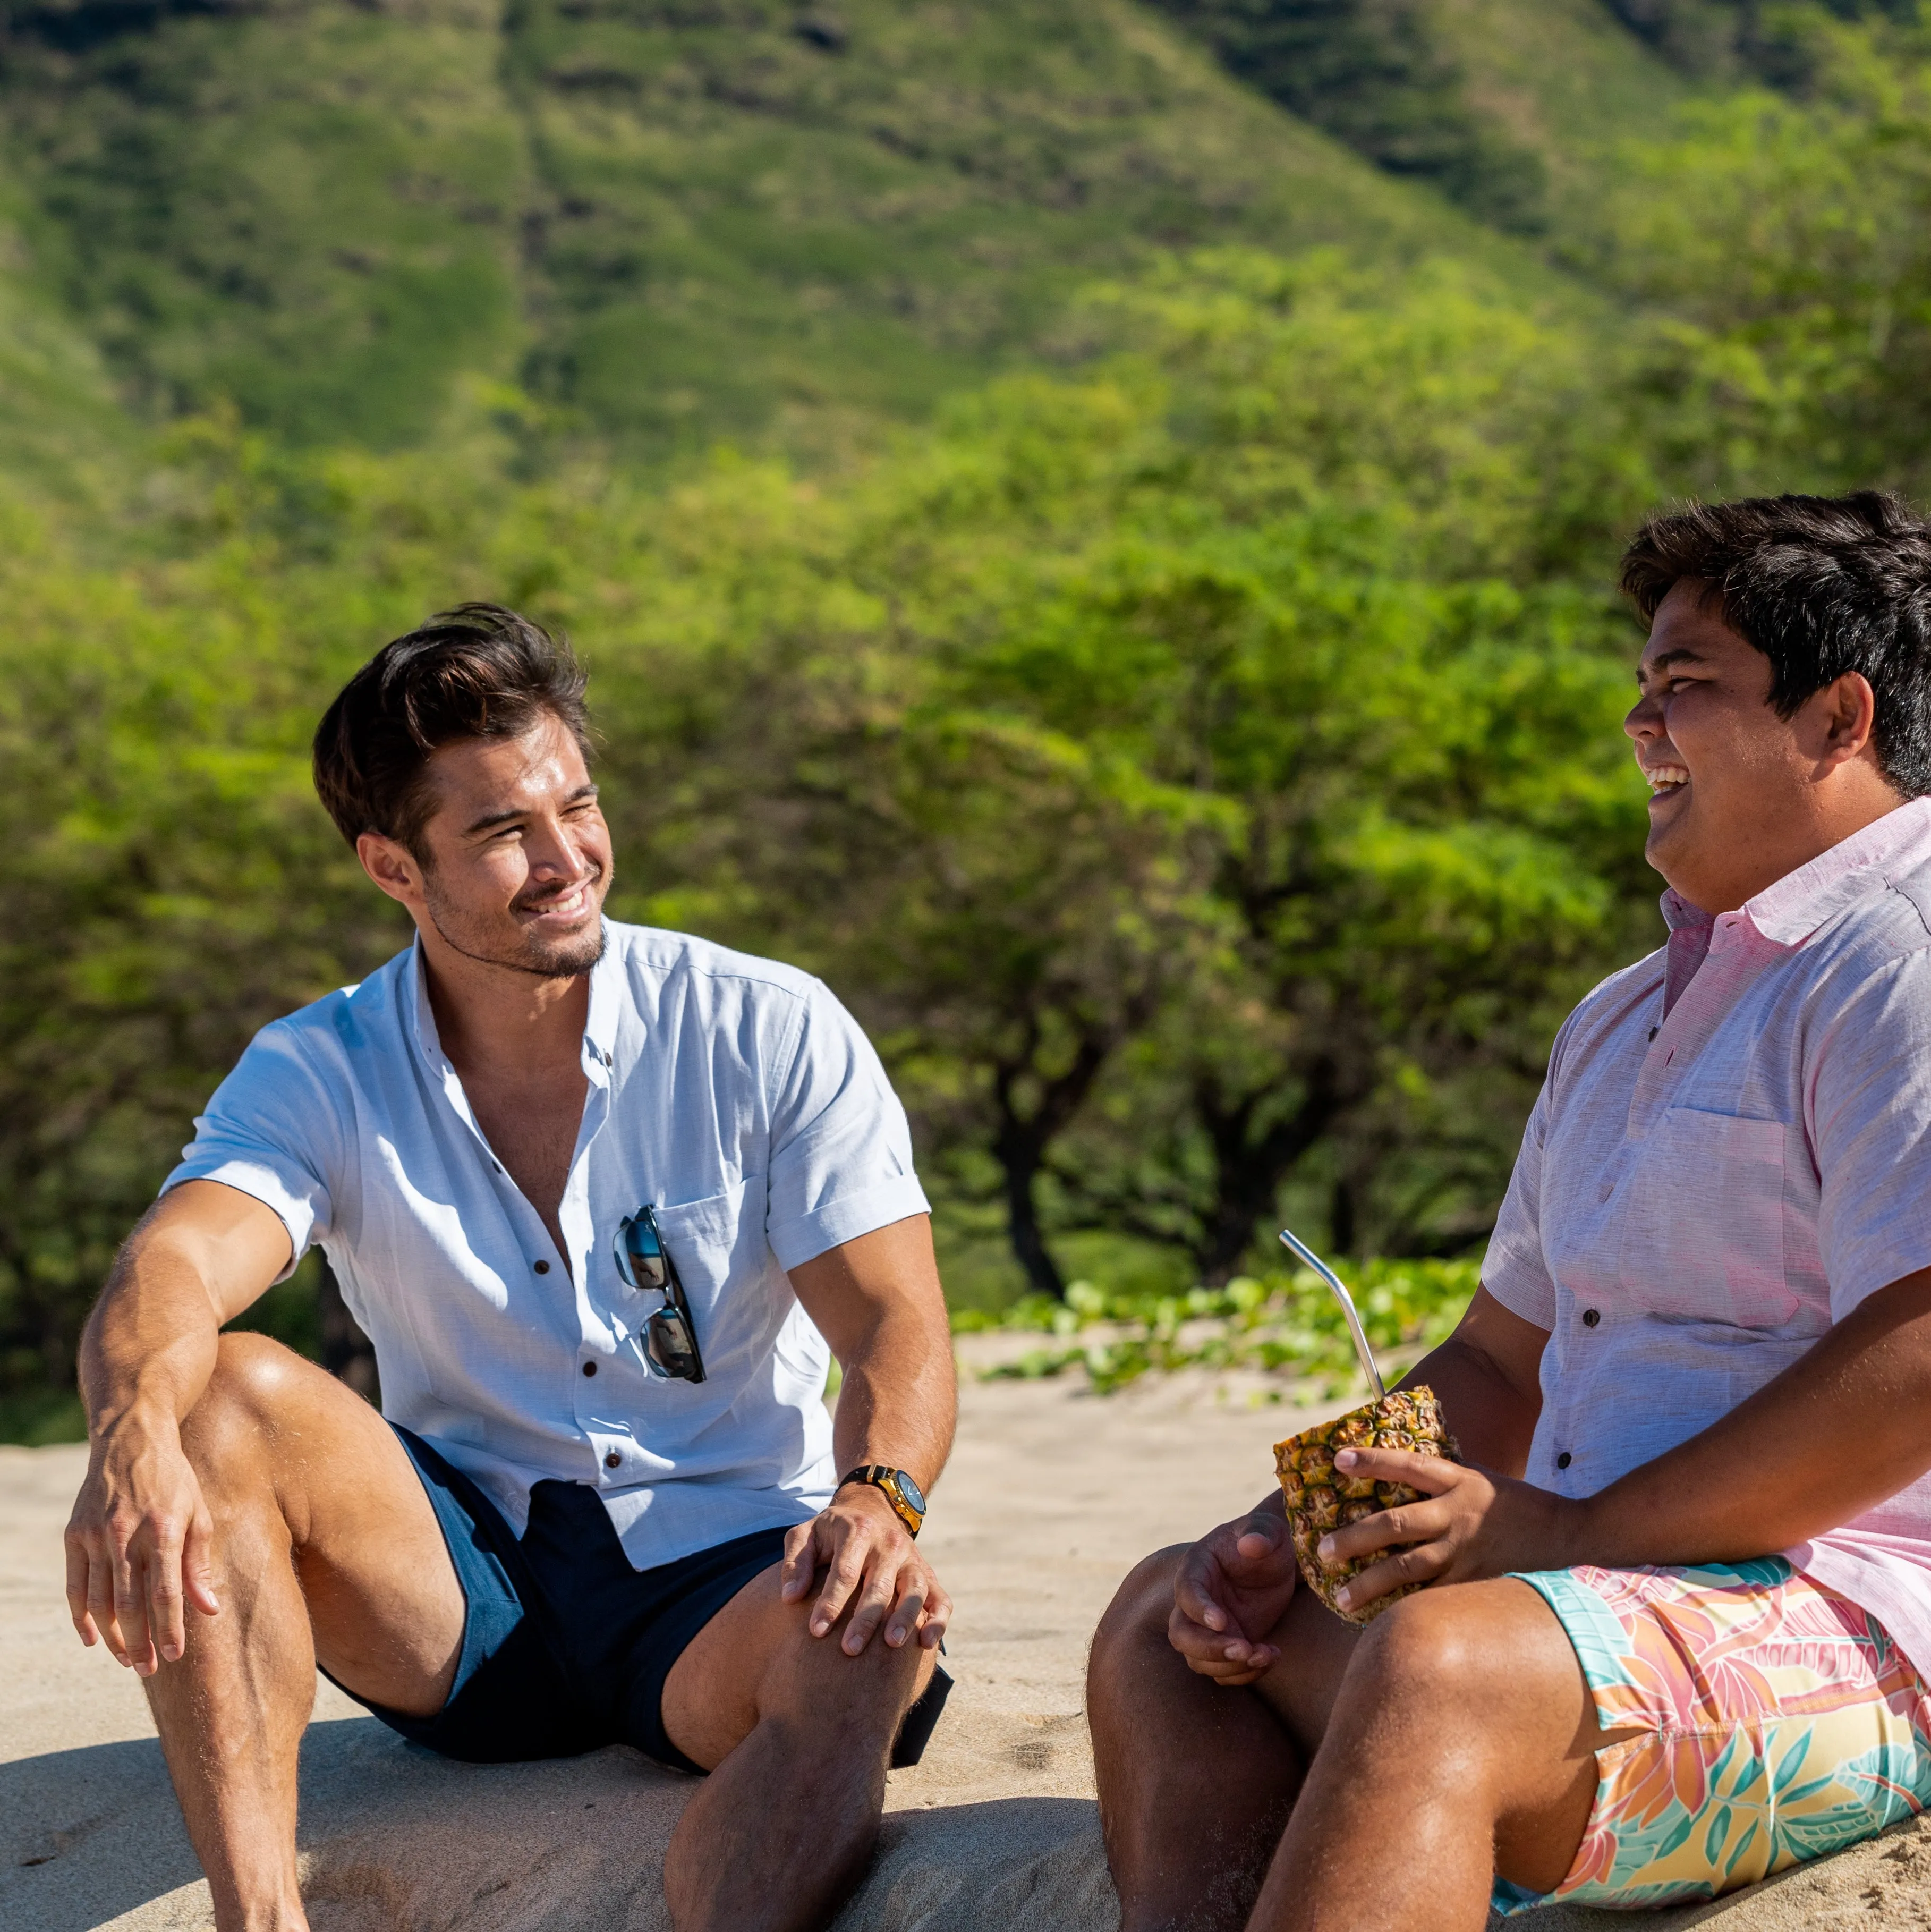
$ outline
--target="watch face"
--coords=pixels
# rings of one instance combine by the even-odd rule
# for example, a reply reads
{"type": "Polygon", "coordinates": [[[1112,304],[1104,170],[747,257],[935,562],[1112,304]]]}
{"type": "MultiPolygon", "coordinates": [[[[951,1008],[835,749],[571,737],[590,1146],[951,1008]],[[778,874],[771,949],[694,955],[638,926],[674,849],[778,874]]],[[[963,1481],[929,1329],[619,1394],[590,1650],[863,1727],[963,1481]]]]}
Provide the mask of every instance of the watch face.
{"type": "Polygon", "coordinates": [[[919,1488],[907,1473],[901,1470],[895,1472],[897,1483],[904,1499],[915,1512],[922,1516],[926,1512],[925,1501],[919,1488]]]}

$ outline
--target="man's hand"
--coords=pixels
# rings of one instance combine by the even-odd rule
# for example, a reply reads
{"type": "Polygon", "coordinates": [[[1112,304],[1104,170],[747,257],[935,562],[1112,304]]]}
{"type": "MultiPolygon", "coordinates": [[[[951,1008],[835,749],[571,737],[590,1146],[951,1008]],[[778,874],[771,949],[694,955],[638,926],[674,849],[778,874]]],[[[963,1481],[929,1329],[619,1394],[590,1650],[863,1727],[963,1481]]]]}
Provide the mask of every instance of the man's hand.
{"type": "Polygon", "coordinates": [[[1183,1559],[1175,1581],[1175,1604],[1169,1621],[1169,1640],[1191,1670],[1225,1687],[1237,1688],[1255,1682],[1279,1659],[1279,1649],[1264,1640],[1283,1616],[1297,1583],[1297,1569],[1284,1515],[1264,1505],[1246,1517],[1219,1526],[1195,1544],[1183,1559]]]}
{"type": "Polygon", "coordinates": [[[1405,1485],[1423,1493],[1417,1502],[1376,1514],[1327,1533],[1318,1547],[1324,1559],[1356,1559],[1386,1550],[1393,1552],[1354,1578],[1338,1594],[1343,1606],[1355,1610],[1404,1585],[1441,1581],[1458,1582],[1492,1578],[1513,1571],[1565,1568],[1576,1562],[1587,1506],[1519,1481],[1438,1458],[1390,1450],[1345,1449],[1335,1456],[1336,1471],[1405,1485]]]}
{"type": "Polygon", "coordinates": [[[132,1410],[117,1420],[97,1439],[65,1534],[67,1599],[73,1624],[85,1645],[103,1641],[117,1660],[145,1677],[153,1674],[160,1660],[177,1661],[186,1648],[184,1604],[208,1617],[219,1613],[212,1579],[212,1522],[196,1478],[181,1446],[178,1427],[171,1415],[155,1418],[132,1410]]]}
{"type": "Polygon", "coordinates": [[[184,1605],[214,1616],[211,1517],[180,1440],[180,1424],[202,1394],[217,1361],[220,1326],[249,1306],[287,1267],[292,1256],[287,1230],[274,1210],[221,1183],[196,1179],[164,1194],[129,1238],[82,1336],[79,1378],[90,1419],[91,1460],[66,1532],[67,1594],[73,1624],[84,1644],[104,1641],[117,1660],[146,1676],[182,1655],[186,1640],[184,1605]]]}
{"type": "Polygon", "coordinates": [[[949,1622],[952,1605],[898,1514],[881,1491],[868,1484],[851,1484],[841,1489],[817,1518],[793,1528],[786,1538],[781,1594],[785,1601],[801,1601],[809,1594],[818,1568],[829,1572],[810,1618],[811,1634],[820,1638],[829,1633],[849,1604],[853,1606],[841,1647],[850,1657],[860,1654],[883,1621],[886,1646],[900,1648],[916,1633],[923,1648],[937,1648],[949,1622]]]}

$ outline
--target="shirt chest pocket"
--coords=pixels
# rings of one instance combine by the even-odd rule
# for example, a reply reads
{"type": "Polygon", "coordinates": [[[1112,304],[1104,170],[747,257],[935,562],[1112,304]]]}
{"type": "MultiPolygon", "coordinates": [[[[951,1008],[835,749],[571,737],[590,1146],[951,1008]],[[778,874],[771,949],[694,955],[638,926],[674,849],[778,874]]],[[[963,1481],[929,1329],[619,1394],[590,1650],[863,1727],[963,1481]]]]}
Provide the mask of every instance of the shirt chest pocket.
{"type": "MultiPolygon", "coordinates": [[[[721,1193],[694,1202],[657,1206],[655,1211],[663,1243],[674,1264],[695,1322],[708,1372],[757,1342],[769,1323],[769,1253],[765,1232],[765,1187],[763,1177],[755,1175],[721,1193]]],[[[658,1297],[646,1297],[647,1306],[658,1306],[658,1297]]]]}
{"type": "Polygon", "coordinates": [[[1642,1142],[1618,1202],[1618,1277],[1630,1305],[1669,1319],[1713,1322],[1753,1328],[1780,1327],[1796,1315],[1801,1301],[1788,1286],[1785,1262],[1785,1160],[1789,1130],[1778,1121],[1739,1118],[1687,1107],[1664,1111],[1642,1142]]]}

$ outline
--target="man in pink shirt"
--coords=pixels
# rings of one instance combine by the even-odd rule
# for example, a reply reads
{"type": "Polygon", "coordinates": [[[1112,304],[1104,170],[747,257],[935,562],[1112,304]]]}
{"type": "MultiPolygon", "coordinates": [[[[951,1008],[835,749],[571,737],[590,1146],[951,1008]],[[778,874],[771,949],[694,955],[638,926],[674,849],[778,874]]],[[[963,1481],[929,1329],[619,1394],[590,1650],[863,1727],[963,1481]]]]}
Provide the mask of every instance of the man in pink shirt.
{"type": "Polygon", "coordinates": [[[1125,1583],[1095,1639],[1089,1695],[1102,1816],[1126,1929],[1431,1927],[1466,1932],[1548,1897],[1624,1907],[1705,1898],[1873,1834],[1931,1799],[1931,528],[1891,497],[1762,499],[1653,518],[1625,555],[1622,584],[1651,626],[1626,728],[1652,793],[1648,858],[1666,880],[1667,945],[1592,992],[1559,1034],[1474,1300],[1453,1336],[1413,1372],[1441,1395],[1463,1466],[1382,1450],[1342,1451],[1340,1463],[1423,1491],[1420,1501],[1331,1532],[1324,1553],[1382,1558],[1348,1586],[1353,1609],[1407,1582],[1431,1584],[1357,1630],[1297,1585],[1279,1495],[1195,1544],[1150,1557],[1125,1583]]]}

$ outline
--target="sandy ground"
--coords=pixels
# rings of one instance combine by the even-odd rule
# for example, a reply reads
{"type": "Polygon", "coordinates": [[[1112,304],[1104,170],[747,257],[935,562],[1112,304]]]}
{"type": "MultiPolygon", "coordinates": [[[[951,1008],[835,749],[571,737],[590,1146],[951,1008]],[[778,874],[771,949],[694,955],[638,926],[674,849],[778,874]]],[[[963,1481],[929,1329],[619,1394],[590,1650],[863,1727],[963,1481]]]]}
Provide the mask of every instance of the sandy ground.
{"type": "MultiPolygon", "coordinates": [[[[1099,1400],[1070,1382],[985,1383],[967,1376],[959,1447],[925,1537],[960,1606],[949,1647],[958,1688],[923,1765],[893,1776],[880,1858],[838,1932],[1113,1931],[1118,1918],[1099,1845],[1081,1699],[1086,1640],[1123,1573],[1147,1550],[1186,1538],[1252,1502],[1271,1480],[1270,1444],[1303,1418],[1258,1400],[1256,1386],[1185,1375],[1099,1400]]],[[[663,1932],[661,1850],[691,1784],[621,1749],[554,1765],[499,1768],[454,1766],[403,1744],[325,1683],[305,1750],[302,1838],[306,1889],[316,1932],[663,1932]]],[[[197,1932],[212,1923],[138,1686],[128,1673],[75,1642],[61,1604],[59,1533],[85,1460],[79,1449],[0,1450],[0,1932],[197,1932]]],[[[1635,1923],[1657,1929],[1720,1923],[1722,1932],[1931,1926],[1931,1834],[1912,1828],[1702,1911],[1644,1915],[1635,1923]]],[[[1524,1932],[1612,1932],[1630,1916],[1549,1910],[1528,1916],[1524,1932]]]]}

